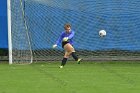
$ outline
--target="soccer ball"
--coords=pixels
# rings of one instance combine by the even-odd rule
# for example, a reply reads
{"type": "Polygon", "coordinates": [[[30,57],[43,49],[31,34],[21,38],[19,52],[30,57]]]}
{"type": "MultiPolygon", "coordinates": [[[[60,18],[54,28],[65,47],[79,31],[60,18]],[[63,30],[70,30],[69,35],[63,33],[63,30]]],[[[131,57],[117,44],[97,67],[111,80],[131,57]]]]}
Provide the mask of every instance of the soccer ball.
{"type": "Polygon", "coordinates": [[[99,36],[102,37],[106,36],[106,31],[104,30],[100,30],[99,32],[99,36]]]}

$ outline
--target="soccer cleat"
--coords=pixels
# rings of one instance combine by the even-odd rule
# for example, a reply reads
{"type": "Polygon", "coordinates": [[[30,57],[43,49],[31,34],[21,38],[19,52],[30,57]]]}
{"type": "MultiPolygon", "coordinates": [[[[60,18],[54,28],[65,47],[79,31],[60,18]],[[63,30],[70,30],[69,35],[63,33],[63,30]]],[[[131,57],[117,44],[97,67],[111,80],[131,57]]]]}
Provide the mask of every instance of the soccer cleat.
{"type": "Polygon", "coordinates": [[[59,66],[59,68],[63,68],[63,66],[59,66]]]}
{"type": "Polygon", "coordinates": [[[80,57],[77,61],[77,62],[79,65],[82,59],[80,57]]]}

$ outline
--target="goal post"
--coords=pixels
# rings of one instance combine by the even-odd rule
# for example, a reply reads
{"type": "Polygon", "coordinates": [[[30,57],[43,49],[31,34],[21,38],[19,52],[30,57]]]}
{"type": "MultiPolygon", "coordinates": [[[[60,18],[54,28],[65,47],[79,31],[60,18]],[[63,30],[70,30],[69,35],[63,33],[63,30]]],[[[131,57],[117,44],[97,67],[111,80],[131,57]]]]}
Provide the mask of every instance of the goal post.
{"type": "Polygon", "coordinates": [[[11,34],[11,7],[10,0],[7,0],[7,11],[8,17],[7,15],[8,19],[7,17],[8,21],[8,42],[9,56],[9,64],[12,64],[12,44],[11,37],[12,39],[11,34]]]}
{"type": "Polygon", "coordinates": [[[18,63],[18,64],[21,63],[25,63],[29,64],[32,63],[33,58],[31,46],[29,34],[27,25],[26,20],[24,14],[23,0],[7,0],[7,6],[8,22],[8,39],[9,55],[9,64],[18,63]]]}
{"type": "MultiPolygon", "coordinates": [[[[9,64],[16,63],[31,63],[35,61],[37,62],[44,61],[46,62],[51,61],[61,61],[62,57],[63,57],[64,51],[60,44],[56,49],[52,49],[52,45],[56,42],[60,35],[64,31],[63,27],[65,23],[69,23],[72,25],[72,29],[75,31],[75,35],[73,39],[75,44],[73,45],[77,52],[77,54],[85,60],[91,61],[100,60],[140,60],[140,30],[139,26],[140,22],[140,2],[136,0],[119,1],[109,0],[73,0],[7,0],[8,14],[8,19],[9,53],[9,64]],[[100,30],[106,30],[106,36],[101,38],[99,35],[100,30]]],[[[70,60],[74,60],[71,57],[70,60]]]]}

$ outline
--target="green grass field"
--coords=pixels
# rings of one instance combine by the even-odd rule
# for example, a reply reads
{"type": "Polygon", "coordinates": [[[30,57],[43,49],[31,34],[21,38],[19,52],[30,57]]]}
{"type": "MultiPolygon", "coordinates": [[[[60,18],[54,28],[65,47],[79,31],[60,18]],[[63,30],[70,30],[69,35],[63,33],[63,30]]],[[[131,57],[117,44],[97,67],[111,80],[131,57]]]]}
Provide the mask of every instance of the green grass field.
{"type": "Polygon", "coordinates": [[[73,62],[68,62],[66,66],[62,69],[58,68],[58,67],[60,63],[58,62],[49,63],[45,62],[47,63],[35,63],[28,65],[9,65],[6,63],[0,63],[0,93],[140,93],[140,62],[82,62],[80,65],[73,62]]]}

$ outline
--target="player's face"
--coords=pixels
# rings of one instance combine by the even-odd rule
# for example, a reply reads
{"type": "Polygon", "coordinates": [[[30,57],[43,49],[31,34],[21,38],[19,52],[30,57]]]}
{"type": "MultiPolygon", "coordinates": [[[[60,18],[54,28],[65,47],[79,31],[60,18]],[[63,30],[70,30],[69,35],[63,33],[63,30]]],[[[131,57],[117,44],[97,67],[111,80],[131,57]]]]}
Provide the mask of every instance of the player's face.
{"type": "Polygon", "coordinates": [[[66,30],[65,31],[68,33],[69,33],[71,29],[72,28],[68,27],[64,29],[66,30]]]}

